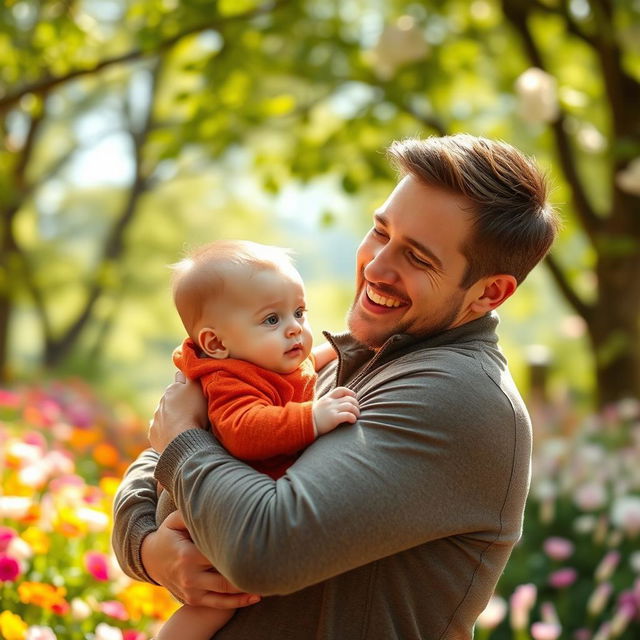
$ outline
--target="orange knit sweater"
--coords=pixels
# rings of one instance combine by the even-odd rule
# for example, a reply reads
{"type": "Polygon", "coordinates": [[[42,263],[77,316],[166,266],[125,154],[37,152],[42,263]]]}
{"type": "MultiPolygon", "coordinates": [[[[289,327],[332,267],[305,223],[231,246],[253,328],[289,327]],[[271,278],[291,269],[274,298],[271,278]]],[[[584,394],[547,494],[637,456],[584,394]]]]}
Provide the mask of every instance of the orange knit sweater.
{"type": "Polygon", "coordinates": [[[305,360],[296,371],[289,374],[275,373],[243,360],[202,357],[193,341],[188,337],[173,355],[174,364],[191,380],[199,379],[208,402],[208,413],[215,435],[232,455],[249,463],[257,470],[276,478],[280,477],[298,456],[300,452],[315,439],[313,426],[312,405],[316,376],[312,357],[305,360]]]}

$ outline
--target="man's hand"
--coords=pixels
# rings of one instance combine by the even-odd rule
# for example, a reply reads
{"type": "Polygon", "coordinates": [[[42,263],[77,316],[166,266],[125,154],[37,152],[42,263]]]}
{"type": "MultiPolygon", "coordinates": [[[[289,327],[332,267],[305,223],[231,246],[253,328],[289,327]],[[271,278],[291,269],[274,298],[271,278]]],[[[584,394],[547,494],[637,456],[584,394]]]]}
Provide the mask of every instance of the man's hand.
{"type": "Polygon", "coordinates": [[[192,541],[183,519],[178,510],[169,515],[156,531],[146,536],[142,544],[141,555],[144,567],[151,578],[166,588],[180,601],[189,605],[228,609],[247,606],[259,602],[260,596],[243,593],[212,567],[209,561],[198,550],[192,541]]]}
{"type": "Polygon", "coordinates": [[[175,377],[175,382],[168,386],[158,405],[150,422],[149,435],[150,444],[158,453],[162,453],[166,447],[172,440],[183,432],[195,428],[208,428],[207,405],[199,383],[187,380],[182,372],[178,371],[175,377]]]}
{"type": "Polygon", "coordinates": [[[314,401],[313,406],[313,417],[315,430],[317,435],[322,435],[332,430],[340,424],[345,423],[355,423],[359,415],[359,405],[354,392],[346,387],[337,387],[322,397],[314,401]]]}

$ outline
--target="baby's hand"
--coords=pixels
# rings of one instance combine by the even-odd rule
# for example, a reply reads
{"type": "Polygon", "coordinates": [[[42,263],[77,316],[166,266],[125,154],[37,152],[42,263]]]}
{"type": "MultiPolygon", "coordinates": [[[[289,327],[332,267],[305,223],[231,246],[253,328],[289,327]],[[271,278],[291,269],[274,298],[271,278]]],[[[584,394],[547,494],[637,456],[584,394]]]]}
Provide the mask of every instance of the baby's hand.
{"type": "Polygon", "coordinates": [[[322,397],[313,402],[313,416],[315,431],[318,436],[327,433],[343,423],[354,423],[359,416],[359,405],[354,392],[346,387],[337,387],[322,397]]]}

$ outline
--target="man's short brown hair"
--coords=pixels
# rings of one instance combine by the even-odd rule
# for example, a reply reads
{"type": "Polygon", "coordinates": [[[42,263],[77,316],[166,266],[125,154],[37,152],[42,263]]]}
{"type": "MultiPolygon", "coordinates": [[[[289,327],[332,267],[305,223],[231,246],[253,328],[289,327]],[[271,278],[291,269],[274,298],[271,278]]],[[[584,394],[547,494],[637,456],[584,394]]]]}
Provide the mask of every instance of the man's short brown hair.
{"type": "Polygon", "coordinates": [[[511,274],[520,284],[534,266],[546,255],[558,231],[560,220],[547,200],[548,190],[546,180],[534,161],[506,143],[464,134],[397,141],[388,148],[389,158],[402,173],[409,174],[428,185],[442,188],[465,197],[474,205],[470,211],[473,221],[470,237],[461,250],[467,261],[467,268],[460,286],[466,289],[483,276],[498,274],[511,274]]]}

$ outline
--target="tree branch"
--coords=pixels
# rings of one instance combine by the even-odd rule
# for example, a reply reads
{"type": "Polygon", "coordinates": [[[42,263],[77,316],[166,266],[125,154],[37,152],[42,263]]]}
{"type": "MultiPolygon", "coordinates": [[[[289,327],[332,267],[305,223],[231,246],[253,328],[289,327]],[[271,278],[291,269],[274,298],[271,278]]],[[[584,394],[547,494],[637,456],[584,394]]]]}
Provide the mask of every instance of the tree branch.
{"type": "MultiPolygon", "coordinates": [[[[569,138],[565,129],[565,116],[561,113],[560,117],[551,124],[558,155],[563,172],[572,192],[575,211],[589,236],[593,241],[601,229],[602,222],[591,205],[578,173],[569,138]]],[[[527,4],[520,5],[509,0],[503,0],[503,9],[506,16],[522,39],[529,59],[533,65],[545,71],[545,65],[540,52],[527,24],[528,14],[527,4]]]]}
{"type": "Polygon", "coordinates": [[[588,325],[590,322],[593,311],[591,306],[583,301],[570,284],[568,279],[556,260],[550,253],[544,261],[552,277],[559,289],[574,311],[584,319],[588,325]]]}
{"type": "Polygon", "coordinates": [[[596,40],[592,35],[585,33],[571,15],[566,0],[562,0],[561,7],[557,6],[551,6],[544,3],[539,0],[531,0],[531,6],[544,13],[561,16],[566,22],[567,31],[578,38],[582,40],[591,47],[596,47],[596,40]]]}
{"type": "Polygon", "coordinates": [[[161,70],[162,57],[155,64],[152,74],[153,78],[148,107],[140,131],[129,130],[134,150],[135,176],[126,201],[119,216],[105,241],[102,251],[102,256],[97,265],[89,287],[84,305],[75,319],[59,338],[50,341],[46,346],[46,361],[49,366],[55,366],[68,352],[92,316],[96,304],[105,288],[103,275],[107,269],[119,259],[123,251],[125,234],[134,217],[140,197],[147,191],[149,177],[143,167],[143,151],[149,134],[153,127],[153,114],[161,70]]]}
{"type": "Polygon", "coordinates": [[[81,77],[95,74],[109,67],[157,55],[172,47],[178,42],[184,38],[209,29],[215,29],[232,22],[249,19],[272,12],[287,4],[290,0],[274,0],[274,1],[245,13],[217,19],[187,29],[161,42],[153,50],[134,49],[124,54],[105,59],[90,67],[75,70],[60,76],[49,76],[22,87],[11,93],[0,98],[0,114],[11,108],[25,95],[32,94],[44,96],[56,87],[81,77]]]}

